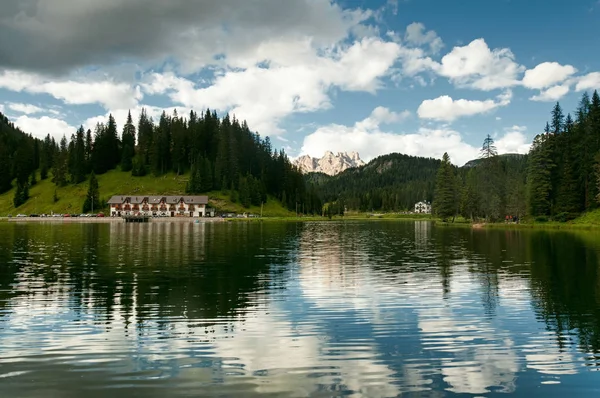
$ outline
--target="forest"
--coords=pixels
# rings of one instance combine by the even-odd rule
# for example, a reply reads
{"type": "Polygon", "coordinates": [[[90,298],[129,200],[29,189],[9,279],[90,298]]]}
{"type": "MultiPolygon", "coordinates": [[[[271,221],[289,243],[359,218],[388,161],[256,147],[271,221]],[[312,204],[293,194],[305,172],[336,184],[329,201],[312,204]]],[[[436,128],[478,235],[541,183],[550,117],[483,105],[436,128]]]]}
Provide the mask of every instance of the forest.
{"type": "Polygon", "coordinates": [[[543,132],[535,136],[528,157],[504,157],[498,155],[492,138],[488,135],[482,146],[480,160],[475,167],[458,170],[451,164],[446,153],[438,171],[435,188],[434,211],[445,221],[460,214],[466,218],[498,221],[510,215],[519,217],[530,216],[539,221],[567,221],[575,218],[581,213],[599,208],[600,201],[600,97],[595,90],[590,99],[589,93],[584,93],[573,116],[569,113],[565,115],[560,103],[555,104],[543,132]]]}
{"type": "Polygon", "coordinates": [[[99,175],[116,168],[136,176],[143,176],[150,173],[158,177],[172,171],[177,174],[190,174],[185,193],[196,194],[219,190],[228,192],[232,201],[238,201],[245,206],[258,205],[266,201],[269,194],[277,198],[289,209],[301,209],[306,213],[321,213],[322,205],[315,191],[305,184],[303,176],[292,164],[283,150],[274,150],[268,137],[264,138],[250,130],[246,122],[241,122],[227,115],[220,119],[215,112],[208,110],[201,116],[192,111],[187,118],[179,116],[176,111],[171,116],[163,112],[157,123],[142,110],[136,127],[130,115],[120,134],[114,118],[110,115],[106,124],[96,124],[94,131],[81,127],[68,138],[63,136],[58,144],[48,133],[44,140],[36,139],[15,127],[5,116],[0,114],[0,167],[9,172],[0,175],[0,193],[6,192],[16,185],[14,204],[17,208],[29,199],[29,188],[37,183],[36,178],[45,179],[50,178],[57,187],[85,182],[91,173],[99,175]]]}
{"type": "Polygon", "coordinates": [[[339,203],[341,208],[358,211],[400,211],[413,208],[415,203],[422,200],[432,201],[434,192],[436,174],[440,164],[440,159],[417,157],[394,153],[375,158],[365,166],[349,169],[333,177],[318,173],[311,173],[306,176],[307,183],[314,185],[324,203],[339,203]]]}

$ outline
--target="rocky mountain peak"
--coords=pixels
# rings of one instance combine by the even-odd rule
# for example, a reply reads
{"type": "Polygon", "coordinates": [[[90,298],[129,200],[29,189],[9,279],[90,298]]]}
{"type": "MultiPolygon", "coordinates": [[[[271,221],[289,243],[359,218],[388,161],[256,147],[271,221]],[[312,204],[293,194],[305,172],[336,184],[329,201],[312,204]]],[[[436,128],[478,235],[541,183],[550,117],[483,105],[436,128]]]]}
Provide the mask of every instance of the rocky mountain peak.
{"type": "Polygon", "coordinates": [[[339,152],[336,154],[327,150],[321,158],[313,158],[307,155],[298,157],[293,163],[298,166],[303,173],[320,172],[333,176],[349,168],[359,167],[365,164],[360,158],[359,154],[356,152],[339,152]]]}

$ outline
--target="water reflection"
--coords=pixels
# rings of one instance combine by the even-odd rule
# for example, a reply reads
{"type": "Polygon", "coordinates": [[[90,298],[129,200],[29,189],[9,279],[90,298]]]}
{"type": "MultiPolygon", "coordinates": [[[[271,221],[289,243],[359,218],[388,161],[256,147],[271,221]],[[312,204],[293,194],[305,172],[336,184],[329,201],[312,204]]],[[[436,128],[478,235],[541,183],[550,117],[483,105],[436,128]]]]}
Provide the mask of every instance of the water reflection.
{"type": "Polygon", "coordinates": [[[583,394],[593,395],[599,377],[587,371],[600,369],[600,278],[598,274],[599,239],[594,235],[521,231],[475,231],[468,229],[437,228],[428,222],[406,223],[218,224],[166,223],[136,224],[0,225],[0,381],[2,396],[39,396],[47,390],[67,395],[124,395],[138,393],[148,396],[247,396],[267,394],[278,396],[322,396],[343,395],[377,397],[424,395],[507,393],[519,394],[564,393],[576,385],[583,394]]]}

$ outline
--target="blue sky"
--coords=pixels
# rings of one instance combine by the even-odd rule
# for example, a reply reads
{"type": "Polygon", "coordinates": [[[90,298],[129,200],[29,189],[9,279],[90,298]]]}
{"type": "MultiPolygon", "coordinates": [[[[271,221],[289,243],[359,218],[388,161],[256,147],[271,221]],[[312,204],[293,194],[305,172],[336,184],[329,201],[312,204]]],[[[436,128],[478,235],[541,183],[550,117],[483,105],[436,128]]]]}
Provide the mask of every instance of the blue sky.
{"type": "Polygon", "coordinates": [[[135,118],[143,106],[156,117],[165,109],[181,113],[208,108],[233,113],[294,157],[303,154],[320,157],[325,151],[358,151],[365,160],[390,152],[439,157],[447,150],[453,162],[460,165],[474,157],[486,133],[495,137],[500,152],[526,152],[533,137],[543,128],[553,104],[559,100],[566,111],[573,111],[582,93],[600,88],[600,58],[597,54],[599,34],[594,30],[600,19],[600,4],[597,0],[547,1],[403,0],[354,1],[304,0],[258,0],[252,4],[231,0],[217,2],[140,0],[66,3],[60,0],[9,0],[0,19],[0,110],[26,131],[38,136],[71,134],[81,124],[92,129],[112,112],[121,126],[129,109],[135,118]]]}

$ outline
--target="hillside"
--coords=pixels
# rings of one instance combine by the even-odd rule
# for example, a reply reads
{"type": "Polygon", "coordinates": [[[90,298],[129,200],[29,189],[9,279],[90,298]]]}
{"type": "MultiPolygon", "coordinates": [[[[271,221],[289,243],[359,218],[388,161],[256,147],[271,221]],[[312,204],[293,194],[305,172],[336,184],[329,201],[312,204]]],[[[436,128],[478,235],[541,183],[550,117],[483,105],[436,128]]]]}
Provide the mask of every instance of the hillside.
{"type": "Polygon", "coordinates": [[[435,184],[435,177],[440,164],[440,160],[393,153],[376,158],[367,164],[361,167],[349,169],[333,177],[329,177],[324,174],[309,174],[305,176],[307,182],[314,185],[317,192],[324,202],[340,201],[350,210],[368,211],[373,210],[404,210],[411,209],[415,203],[421,200],[432,201],[435,184]]]}
{"type": "MultiPolygon", "coordinates": [[[[526,154],[509,153],[505,154],[501,154],[497,157],[501,159],[505,159],[508,161],[519,161],[524,160],[528,157],[527,156],[526,154]]],[[[482,159],[478,158],[479,159],[475,159],[471,160],[461,167],[462,168],[468,169],[474,167],[478,165],[482,162],[482,159]]]]}
{"type": "MultiPolygon", "coordinates": [[[[21,213],[25,214],[38,213],[80,213],[87,193],[88,186],[87,182],[58,188],[47,178],[31,187],[29,193],[30,197],[28,201],[17,209],[13,207],[14,187],[9,191],[0,195],[0,217],[21,213]],[[53,200],[55,188],[59,199],[55,204],[53,200]]],[[[113,170],[98,176],[100,197],[102,203],[115,194],[141,193],[151,195],[184,195],[189,175],[176,176],[173,172],[160,177],[149,176],[137,177],[132,177],[131,173],[113,170]]],[[[240,204],[231,202],[228,195],[220,191],[210,191],[209,196],[210,204],[220,211],[260,213],[260,206],[252,206],[246,209],[240,204]]],[[[284,208],[278,200],[269,196],[267,201],[263,208],[263,216],[293,216],[292,212],[284,208]]]]}

